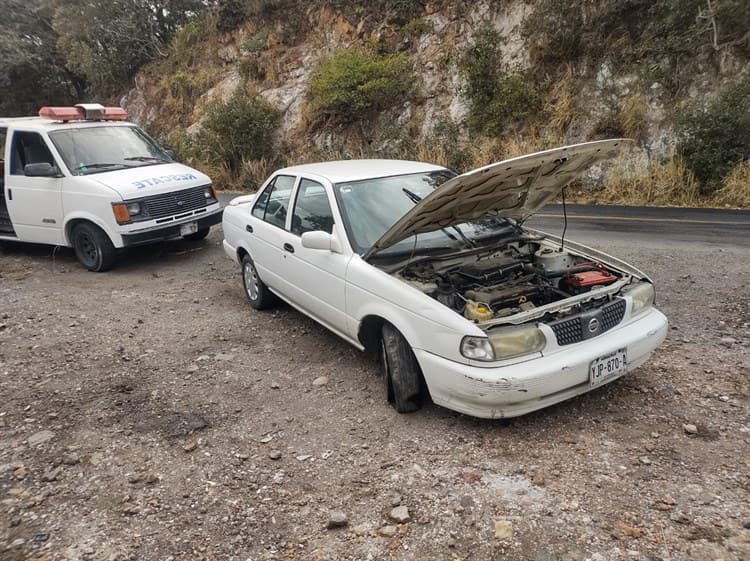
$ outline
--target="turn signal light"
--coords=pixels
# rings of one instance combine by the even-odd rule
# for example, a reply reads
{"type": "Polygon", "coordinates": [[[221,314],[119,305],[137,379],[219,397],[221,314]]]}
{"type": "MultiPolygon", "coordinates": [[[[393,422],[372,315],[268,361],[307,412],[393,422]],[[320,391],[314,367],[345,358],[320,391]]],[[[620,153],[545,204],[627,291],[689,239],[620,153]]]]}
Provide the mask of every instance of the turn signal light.
{"type": "Polygon", "coordinates": [[[118,224],[125,224],[131,221],[131,217],[126,203],[114,203],[112,206],[115,217],[118,224]]]}

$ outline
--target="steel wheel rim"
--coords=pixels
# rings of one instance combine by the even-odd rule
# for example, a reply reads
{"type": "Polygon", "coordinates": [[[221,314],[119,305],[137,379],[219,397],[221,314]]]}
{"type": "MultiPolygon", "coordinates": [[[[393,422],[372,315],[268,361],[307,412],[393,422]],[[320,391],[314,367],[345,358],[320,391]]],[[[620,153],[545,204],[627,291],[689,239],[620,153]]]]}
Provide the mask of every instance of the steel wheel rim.
{"type": "Polygon", "coordinates": [[[257,300],[259,293],[258,279],[257,274],[252,264],[246,262],[243,268],[243,274],[245,286],[248,297],[252,300],[257,300]]]}
{"type": "Polygon", "coordinates": [[[90,236],[84,233],[79,235],[79,250],[82,256],[87,263],[93,265],[97,263],[99,255],[99,249],[90,236]]]}

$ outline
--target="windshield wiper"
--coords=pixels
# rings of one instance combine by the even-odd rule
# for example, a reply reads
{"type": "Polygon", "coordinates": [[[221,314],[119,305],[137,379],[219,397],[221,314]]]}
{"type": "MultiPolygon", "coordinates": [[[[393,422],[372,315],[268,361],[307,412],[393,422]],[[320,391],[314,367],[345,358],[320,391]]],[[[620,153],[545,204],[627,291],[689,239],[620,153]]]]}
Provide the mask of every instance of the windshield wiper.
{"type": "Polygon", "coordinates": [[[83,171],[94,168],[93,169],[113,167],[128,167],[124,164],[118,163],[93,163],[91,164],[82,164],[77,167],[74,171],[83,171]]]}
{"type": "Polygon", "coordinates": [[[139,161],[143,162],[150,161],[154,161],[166,163],[167,161],[161,158],[154,156],[134,156],[130,157],[123,158],[123,160],[130,161],[139,161]]]}
{"type": "MultiPolygon", "coordinates": [[[[451,227],[461,238],[469,247],[475,247],[476,244],[468,238],[465,235],[458,226],[453,225],[451,227]]],[[[406,188],[402,188],[402,190],[413,203],[415,204],[419,203],[422,199],[422,197],[406,188]]],[[[445,228],[441,228],[441,231],[452,240],[457,241],[457,238],[448,232],[445,228]]]]}

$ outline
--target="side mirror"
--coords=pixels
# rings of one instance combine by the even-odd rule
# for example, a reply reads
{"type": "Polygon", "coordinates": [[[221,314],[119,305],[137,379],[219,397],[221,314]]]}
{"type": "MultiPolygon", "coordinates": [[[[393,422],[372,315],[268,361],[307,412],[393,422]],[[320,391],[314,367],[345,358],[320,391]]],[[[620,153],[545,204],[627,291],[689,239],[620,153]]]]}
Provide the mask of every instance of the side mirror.
{"type": "Polygon", "coordinates": [[[306,248],[311,249],[332,251],[332,235],[323,231],[309,231],[303,233],[301,236],[301,245],[306,248]]]}
{"type": "Polygon", "coordinates": [[[175,161],[177,161],[177,156],[175,151],[171,149],[166,149],[168,150],[164,150],[164,151],[169,158],[175,161]]]}
{"type": "Polygon", "coordinates": [[[24,175],[30,177],[59,177],[59,171],[57,167],[47,162],[42,162],[40,163],[32,163],[24,166],[24,175]]]}

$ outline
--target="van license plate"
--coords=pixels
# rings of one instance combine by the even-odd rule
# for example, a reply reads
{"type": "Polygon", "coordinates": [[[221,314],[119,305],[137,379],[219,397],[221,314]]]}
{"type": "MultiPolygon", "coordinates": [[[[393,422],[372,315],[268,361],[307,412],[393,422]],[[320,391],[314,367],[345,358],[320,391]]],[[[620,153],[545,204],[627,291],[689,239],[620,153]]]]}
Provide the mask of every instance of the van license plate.
{"type": "Polygon", "coordinates": [[[594,387],[605,383],[624,374],[626,369],[626,349],[621,349],[604,356],[596,359],[590,363],[589,376],[590,386],[594,387]]]}
{"type": "Polygon", "coordinates": [[[198,228],[197,222],[189,222],[191,223],[183,224],[180,228],[180,236],[184,236],[195,233],[197,232],[198,228]]]}

